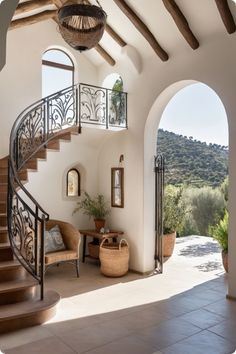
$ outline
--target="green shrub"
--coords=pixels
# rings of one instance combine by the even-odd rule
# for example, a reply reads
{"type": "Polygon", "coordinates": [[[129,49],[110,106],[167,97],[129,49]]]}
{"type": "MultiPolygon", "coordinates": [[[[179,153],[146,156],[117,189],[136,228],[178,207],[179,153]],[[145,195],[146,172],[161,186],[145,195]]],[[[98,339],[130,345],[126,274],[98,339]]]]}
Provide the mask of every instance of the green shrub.
{"type": "Polygon", "coordinates": [[[194,221],[198,231],[200,235],[205,235],[205,236],[209,235],[209,227],[216,224],[223,217],[224,213],[225,205],[225,201],[223,195],[219,189],[219,188],[214,189],[210,187],[203,187],[201,188],[188,188],[186,193],[185,200],[187,197],[189,207],[191,211],[192,217],[194,221]]]}
{"type": "Polygon", "coordinates": [[[164,234],[168,234],[173,232],[176,231],[180,234],[182,227],[183,219],[186,212],[186,206],[183,199],[183,188],[177,187],[175,187],[171,185],[167,185],[164,192],[164,213],[163,228],[163,232],[164,234]]]}
{"type": "Polygon", "coordinates": [[[228,201],[228,192],[229,182],[229,178],[228,175],[222,183],[220,187],[220,189],[224,197],[226,204],[228,201]]]}
{"type": "Polygon", "coordinates": [[[91,198],[87,192],[85,192],[82,198],[77,204],[78,206],[74,209],[73,214],[81,210],[84,214],[90,216],[88,217],[93,217],[96,219],[102,219],[110,213],[110,208],[108,205],[107,201],[105,200],[104,196],[99,194],[93,198],[91,198]]]}
{"type": "Polygon", "coordinates": [[[216,239],[220,245],[223,251],[228,251],[228,229],[229,215],[227,210],[225,210],[225,213],[223,219],[221,219],[217,225],[213,227],[210,228],[210,231],[214,239],[216,239]]]}

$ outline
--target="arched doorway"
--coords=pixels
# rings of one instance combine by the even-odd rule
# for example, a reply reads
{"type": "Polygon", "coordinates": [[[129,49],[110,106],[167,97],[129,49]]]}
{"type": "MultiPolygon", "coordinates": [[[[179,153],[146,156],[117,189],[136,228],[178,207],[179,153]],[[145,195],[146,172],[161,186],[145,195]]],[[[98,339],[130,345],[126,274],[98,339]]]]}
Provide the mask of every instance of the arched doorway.
{"type": "Polygon", "coordinates": [[[157,133],[161,118],[166,107],[171,99],[182,89],[192,84],[196,84],[196,81],[190,80],[178,82],[169,87],[161,93],[154,103],[149,113],[145,128],[144,137],[144,238],[149,241],[145,243],[145,269],[150,270],[154,268],[154,260],[153,256],[154,252],[155,228],[155,222],[154,207],[155,203],[154,194],[155,196],[154,189],[155,183],[153,169],[154,157],[156,154],[157,133]]]}

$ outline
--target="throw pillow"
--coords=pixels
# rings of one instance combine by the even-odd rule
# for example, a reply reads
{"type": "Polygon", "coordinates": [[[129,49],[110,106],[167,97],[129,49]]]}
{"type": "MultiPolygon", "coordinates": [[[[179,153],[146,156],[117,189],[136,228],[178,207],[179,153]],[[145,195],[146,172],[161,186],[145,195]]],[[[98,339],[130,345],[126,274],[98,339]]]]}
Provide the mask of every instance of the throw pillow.
{"type": "Polygon", "coordinates": [[[56,252],[56,251],[65,250],[66,248],[61,234],[60,229],[58,225],[55,225],[53,228],[48,231],[45,232],[45,253],[56,252]]]}

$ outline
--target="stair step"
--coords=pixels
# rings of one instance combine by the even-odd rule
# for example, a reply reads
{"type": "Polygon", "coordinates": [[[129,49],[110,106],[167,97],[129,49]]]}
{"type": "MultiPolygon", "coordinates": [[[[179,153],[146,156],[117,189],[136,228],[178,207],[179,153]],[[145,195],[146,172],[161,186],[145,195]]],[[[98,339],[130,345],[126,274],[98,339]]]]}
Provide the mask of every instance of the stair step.
{"type": "Polygon", "coordinates": [[[69,132],[65,132],[67,133],[62,134],[59,136],[58,137],[59,140],[62,140],[71,141],[71,133],[69,132]]]}
{"type": "Polygon", "coordinates": [[[2,202],[6,202],[7,200],[7,191],[3,192],[0,192],[0,201],[2,202]]]}
{"type": "Polygon", "coordinates": [[[13,259],[13,254],[10,243],[8,242],[1,242],[1,239],[0,241],[0,262],[7,261],[12,261],[13,259]]]}
{"type": "Polygon", "coordinates": [[[0,283],[0,305],[4,305],[9,304],[16,303],[28,300],[32,300],[34,295],[36,294],[36,288],[38,284],[38,282],[34,279],[29,277],[19,281],[16,280],[12,281],[8,281],[0,283]]]}
{"type": "Polygon", "coordinates": [[[5,242],[3,243],[4,242],[0,243],[0,250],[11,248],[10,242],[5,242]]]}
{"type": "Polygon", "coordinates": [[[21,181],[27,181],[28,179],[28,173],[26,169],[24,170],[19,171],[18,175],[21,181]]]}
{"type": "Polygon", "coordinates": [[[45,322],[52,318],[56,311],[56,306],[60,299],[59,294],[54,291],[49,291],[45,293],[45,297],[43,301],[38,300],[34,301],[34,300],[22,302],[17,303],[8,305],[2,305],[0,308],[0,333],[8,332],[14,330],[44,323],[45,322]]]}
{"type": "Polygon", "coordinates": [[[8,174],[6,170],[6,173],[2,174],[0,174],[0,183],[7,183],[8,181],[8,174]]]}
{"type": "Polygon", "coordinates": [[[52,139],[54,140],[49,141],[46,146],[47,148],[48,149],[58,151],[60,150],[60,144],[59,140],[58,140],[52,139]]]}
{"type": "Polygon", "coordinates": [[[7,232],[8,230],[7,226],[0,226],[0,234],[3,233],[7,232]]]}
{"type": "Polygon", "coordinates": [[[34,157],[38,159],[46,159],[47,155],[47,152],[45,148],[42,149],[38,151],[38,152],[34,154],[34,157]]]}
{"type": "Polygon", "coordinates": [[[8,157],[1,159],[0,162],[0,169],[8,168],[8,157]]]}
{"type": "Polygon", "coordinates": [[[8,183],[1,183],[0,186],[0,193],[5,192],[7,192],[8,188],[8,183]]]}
{"type": "Polygon", "coordinates": [[[9,261],[1,261],[0,264],[0,283],[3,282],[7,281],[23,279],[24,275],[25,277],[26,272],[25,270],[17,260],[13,260],[9,261]]]}
{"type": "Polygon", "coordinates": [[[37,159],[31,159],[24,165],[24,169],[31,170],[37,170],[37,159]]]}
{"type": "Polygon", "coordinates": [[[7,226],[7,214],[5,213],[0,213],[0,226],[7,226]]]}
{"type": "Polygon", "coordinates": [[[7,209],[7,205],[6,201],[0,201],[0,213],[6,213],[7,209]]]}
{"type": "Polygon", "coordinates": [[[9,241],[8,236],[8,230],[7,226],[0,226],[0,241],[1,243],[5,243],[9,241]]]}

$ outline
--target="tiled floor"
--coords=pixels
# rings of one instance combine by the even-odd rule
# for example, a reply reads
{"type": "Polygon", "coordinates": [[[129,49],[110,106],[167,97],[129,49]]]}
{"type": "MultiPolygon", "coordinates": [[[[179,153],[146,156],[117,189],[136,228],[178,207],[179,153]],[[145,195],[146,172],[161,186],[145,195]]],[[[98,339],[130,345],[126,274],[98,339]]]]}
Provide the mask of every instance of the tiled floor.
{"type": "Polygon", "coordinates": [[[216,244],[208,238],[191,237],[177,240],[175,254],[165,263],[164,274],[160,275],[141,276],[133,273],[118,279],[107,278],[101,275],[96,262],[88,261],[81,266],[80,279],[75,279],[74,270],[70,265],[64,265],[50,270],[47,275],[47,287],[56,289],[61,293],[63,298],[59,306],[57,315],[49,322],[44,325],[0,336],[0,349],[6,354],[51,354],[55,353],[60,354],[83,353],[94,354],[232,354],[236,349],[236,303],[226,300],[227,278],[224,273],[221,265],[220,252],[216,244]]]}

